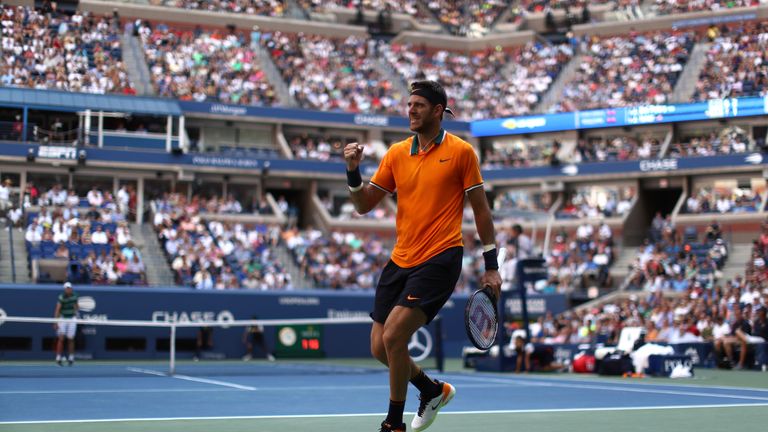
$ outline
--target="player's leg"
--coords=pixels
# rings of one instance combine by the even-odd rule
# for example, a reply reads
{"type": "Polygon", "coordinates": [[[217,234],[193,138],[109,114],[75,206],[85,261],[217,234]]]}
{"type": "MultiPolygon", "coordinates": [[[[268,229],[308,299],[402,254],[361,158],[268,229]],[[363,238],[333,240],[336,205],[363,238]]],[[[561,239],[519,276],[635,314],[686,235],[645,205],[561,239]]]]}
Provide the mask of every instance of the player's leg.
{"type": "MultiPolygon", "coordinates": [[[[372,356],[382,363],[388,366],[391,364],[387,351],[385,337],[385,325],[389,320],[393,309],[399,300],[405,285],[408,271],[399,267],[390,260],[381,273],[376,291],[373,311],[371,315],[374,322],[371,331],[371,350],[372,356]]],[[[381,425],[381,431],[405,431],[405,425],[402,420],[405,400],[404,394],[401,398],[394,398],[390,397],[387,417],[381,425]]],[[[408,372],[410,372],[410,363],[407,363],[408,372]]],[[[403,387],[407,386],[407,378],[403,387]]],[[[407,341],[406,343],[406,356],[407,354],[407,341]]],[[[390,368],[390,381],[392,372],[390,368]]]]}
{"type": "Polygon", "coordinates": [[[412,360],[409,355],[408,344],[413,334],[426,323],[426,316],[420,308],[409,308],[397,305],[392,311],[383,327],[382,339],[385,347],[387,359],[390,371],[390,395],[393,400],[404,400],[407,393],[407,384],[411,377],[411,368],[412,360]]]}
{"type": "Polygon", "coordinates": [[[75,339],[77,323],[73,322],[68,322],[66,330],[66,336],[68,344],[68,357],[67,359],[69,366],[72,366],[74,362],[75,344],[75,339]]]}
{"type": "Polygon", "coordinates": [[[388,414],[385,423],[392,426],[391,430],[404,430],[403,415],[408,383],[411,377],[411,367],[412,361],[409,354],[408,345],[413,333],[426,322],[426,315],[419,308],[409,308],[401,306],[395,306],[389,315],[383,327],[382,339],[386,353],[386,358],[389,369],[390,405],[388,414]]]}
{"type": "Polygon", "coordinates": [[[263,333],[260,332],[253,335],[254,339],[254,344],[259,346],[262,350],[266,358],[270,361],[274,361],[275,359],[274,357],[267,347],[265,338],[263,333]]]}
{"type": "Polygon", "coordinates": [[[373,357],[386,366],[389,366],[388,361],[383,339],[384,325],[375,321],[372,326],[371,333],[371,353],[373,357]]]}
{"type": "MultiPolygon", "coordinates": [[[[56,349],[56,361],[61,367],[62,363],[62,355],[64,343],[64,334],[59,330],[57,330],[56,349]]],[[[61,324],[59,324],[59,328],[61,328],[61,324]]]]}
{"type": "MultiPolygon", "coordinates": [[[[389,366],[386,350],[383,339],[384,327],[382,324],[374,322],[371,332],[371,350],[372,356],[386,366],[389,366]]],[[[429,378],[420,366],[417,365],[409,355],[410,363],[410,371],[409,382],[413,384],[420,392],[427,392],[433,388],[439,388],[435,381],[429,378]]]]}
{"type": "Polygon", "coordinates": [[[244,355],[242,359],[245,361],[251,360],[253,355],[253,348],[252,337],[253,339],[252,333],[250,333],[246,336],[245,343],[246,352],[244,355]]]}
{"type": "MultiPolygon", "coordinates": [[[[399,305],[409,309],[420,310],[425,318],[420,324],[428,324],[435,318],[443,306],[452,294],[461,272],[461,267],[463,248],[457,247],[448,249],[429,260],[425,263],[413,269],[407,282],[404,292],[401,296],[399,305]]],[[[440,409],[446,405],[455,395],[456,390],[451,384],[430,379],[420,370],[414,372],[410,381],[420,390],[420,401],[418,410],[411,423],[412,429],[417,432],[425,430],[433,423],[440,409]]],[[[415,327],[411,334],[419,328],[415,327]]]]}

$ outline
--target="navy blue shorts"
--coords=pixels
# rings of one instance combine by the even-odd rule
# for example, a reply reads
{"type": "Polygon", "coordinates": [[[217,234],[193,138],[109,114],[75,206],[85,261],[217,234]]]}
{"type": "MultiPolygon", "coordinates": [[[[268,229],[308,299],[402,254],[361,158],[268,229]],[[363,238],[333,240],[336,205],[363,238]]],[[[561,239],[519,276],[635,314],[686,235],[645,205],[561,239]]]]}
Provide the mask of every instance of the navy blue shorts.
{"type": "Polygon", "coordinates": [[[463,252],[463,247],[459,246],[447,249],[423,263],[411,268],[401,268],[390,260],[383,270],[376,291],[374,309],[371,315],[374,321],[384,324],[389,314],[395,306],[416,307],[420,308],[427,317],[427,323],[431,322],[452,294],[461,273],[463,252]]]}

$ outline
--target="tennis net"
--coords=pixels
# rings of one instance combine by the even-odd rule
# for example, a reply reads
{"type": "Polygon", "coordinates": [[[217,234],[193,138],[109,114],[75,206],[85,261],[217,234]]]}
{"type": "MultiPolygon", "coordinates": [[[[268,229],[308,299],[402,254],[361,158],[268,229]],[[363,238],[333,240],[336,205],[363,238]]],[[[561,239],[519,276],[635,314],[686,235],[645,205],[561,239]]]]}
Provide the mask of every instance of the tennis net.
{"type": "MultiPolygon", "coordinates": [[[[0,319],[0,377],[162,375],[182,374],[193,376],[337,374],[357,374],[383,372],[386,368],[369,358],[370,318],[323,318],[210,321],[167,321],[66,319],[7,316],[0,319]],[[77,324],[74,333],[74,367],[67,367],[68,343],[66,336],[60,350],[64,355],[61,368],[55,362],[58,339],[56,328],[62,329],[70,323],[77,324]]],[[[419,330],[409,345],[412,357],[425,368],[442,371],[444,361],[440,320],[436,319],[430,326],[419,330]]]]}

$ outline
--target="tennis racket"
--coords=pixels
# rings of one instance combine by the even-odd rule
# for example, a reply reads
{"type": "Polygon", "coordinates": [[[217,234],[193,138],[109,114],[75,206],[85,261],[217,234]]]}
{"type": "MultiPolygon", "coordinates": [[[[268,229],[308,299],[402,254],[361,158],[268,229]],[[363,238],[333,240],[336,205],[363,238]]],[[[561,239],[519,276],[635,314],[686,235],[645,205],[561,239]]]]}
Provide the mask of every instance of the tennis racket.
{"type": "MultiPolygon", "coordinates": [[[[495,341],[498,330],[498,320],[497,299],[490,287],[486,285],[482,288],[475,291],[470,297],[465,309],[465,326],[468,338],[475,347],[481,350],[487,350],[491,348],[495,341]]],[[[504,263],[506,252],[506,248],[500,248],[497,257],[499,268],[504,263]]]]}

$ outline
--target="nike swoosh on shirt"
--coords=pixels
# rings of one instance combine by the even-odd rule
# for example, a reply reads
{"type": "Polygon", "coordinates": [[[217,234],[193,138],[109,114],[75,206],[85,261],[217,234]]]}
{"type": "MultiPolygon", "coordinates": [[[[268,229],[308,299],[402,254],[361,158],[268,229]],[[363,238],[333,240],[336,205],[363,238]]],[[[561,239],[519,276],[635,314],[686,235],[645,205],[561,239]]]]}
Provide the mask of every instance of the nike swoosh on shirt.
{"type": "Polygon", "coordinates": [[[442,163],[446,162],[452,159],[453,158],[448,158],[446,159],[440,159],[439,162],[442,163]]]}
{"type": "Polygon", "coordinates": [[[409,301],[413,301],[418,300],[421,298],[419,297],[415,297],[411,295],[408,295],[406,299],[409,301]]]}

